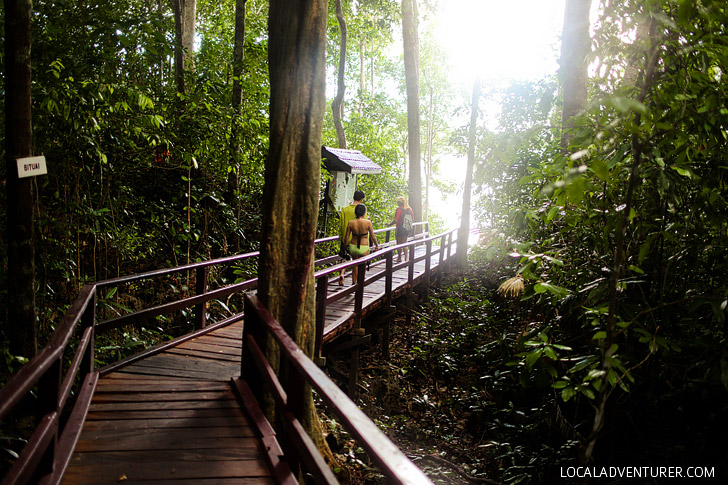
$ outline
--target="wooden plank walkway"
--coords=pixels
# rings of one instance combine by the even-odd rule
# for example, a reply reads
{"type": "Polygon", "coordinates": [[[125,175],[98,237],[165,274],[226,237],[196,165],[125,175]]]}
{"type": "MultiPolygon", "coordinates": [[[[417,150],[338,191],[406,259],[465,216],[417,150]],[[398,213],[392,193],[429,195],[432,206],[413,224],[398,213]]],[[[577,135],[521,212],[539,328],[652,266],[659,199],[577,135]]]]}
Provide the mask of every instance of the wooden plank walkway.
{"type": "Polygon", "coordinates": [[[62,482],[69,485],[84,484],[126,483],[182,484],[187,483],[220,484],[236,483],[265,484],[274,483],[261,443],[249,419],[242,410],[231,389],[230,379],[240,375],[242,322],[237,322],[121,368],[100,378],[80,437],[62,482]]]}
{"type": "MultiPolygon", "coordinates": [[[[325,343],[340,335],[351,327],[355,318],[355,296],[353,293],[327,305],[323,336],[325,343]]],[[[385,298],[385,278],[383,277],[365,287],[362,308],[362,317],[383,306],[385,298]]],[[[392,277],[392,299],[402,296],[408,290],[408,282],[409,266],[403,263],[395,263],[395,267],[402,265],[399,269],[394,269],[392,277]]],[[[347,273],[344,286],[339,286],[335,278],[330,280],[327,291],[329,297],[351,286],[351,274],[347,273]]],[[[412,286],[417,286],[425,276],[426,259],[414,263],[413,282],[412,286]]],[[[370,269],[365,273],[367,278],[386,272],[386,266],[384,261],[377,261],[371,265],[370,269]]],[[[440,265],[440,255],[438,254],[430,257],[430,271],[431,273],[440,265]]],[[[415,260],[425,254],[425,247],[418,246],[415,251],[415,260]]]]}
{"type": "MultiPolygon", "coordinates": [[[[253,425],[231,390],[230,379],[240,375],[241,349],[243,321],[239,321],[186,341],[105,374],[102,370],[80,437],[63,478],[62,484],[72,485],[116,483],[132,484],[151,483],[157,485],[195,483],[222,485],[235,483],[264,484],[276,483],[266,458],[266,450],[253,425]]],[[[355,317],[353,309],[355,297],[353,293],[327,305],[324,340],[330,340],[350,327],[355,317]]],[[[363,306],[364,315],[380,307],[385,299],[385,279],[381,278],[365,288],[363,306]]],[[[409,266],[403,265],[393,273],[392,296],[400,296],[408,290],[409,266]]],[[[414,264],[413,285],[425,276],[425,260],[414,264]]],[[[368,278],[386,271],[385,262],[373,263],[366,274],[368,278]]],[[[351,277],[347,275],[347,284],[341,287],[333,280],[328,289],[331,296],[350,287],[351,277]]],[[[431,271],[439,265],[440,256],[430,258],[431,271]]],[[[424,255],[424,248],[419,247],[416,256],[424,255]]]]}

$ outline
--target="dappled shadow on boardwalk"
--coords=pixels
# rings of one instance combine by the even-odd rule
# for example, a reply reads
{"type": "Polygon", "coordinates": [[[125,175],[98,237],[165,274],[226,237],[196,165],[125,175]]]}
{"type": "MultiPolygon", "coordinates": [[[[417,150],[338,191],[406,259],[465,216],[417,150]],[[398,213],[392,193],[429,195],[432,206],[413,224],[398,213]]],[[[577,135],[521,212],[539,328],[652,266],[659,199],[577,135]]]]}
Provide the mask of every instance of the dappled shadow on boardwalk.
{"type": "Polygon", "coordinates": [[[152,482],[156,484],[191,482],[206,479],[215,479],[215,483],[273,483],[260,442],[248,418],[241,409],[230,387],[230,378],[240,376],[242,321],[181,344],[104,375],[100,379],[78,442],[62,482],[67,484],[134,483],[152,482]]]}

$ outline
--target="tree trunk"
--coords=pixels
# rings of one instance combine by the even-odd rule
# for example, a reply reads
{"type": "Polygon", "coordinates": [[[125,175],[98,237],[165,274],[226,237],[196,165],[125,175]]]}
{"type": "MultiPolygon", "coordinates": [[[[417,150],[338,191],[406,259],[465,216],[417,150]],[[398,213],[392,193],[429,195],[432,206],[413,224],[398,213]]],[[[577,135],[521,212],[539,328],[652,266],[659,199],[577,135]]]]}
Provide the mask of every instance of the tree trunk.
{"type": "Polygon", "coordinates": [[[463,195],[463,200],[461,220],[461,224],[458,231],[457,248],[457,265],[463,270],[467,265],[467,254],[470,224],[471,196],[473,174],[475,157],[478,111],[478,106],[480,94],[480,79],[476,78],[474,82],[471,107],[471,118],[468,139],[468,156],[463,195]]]}
{"type": "Polygon", "coordinates": [[[362,116],[363,114],[364,100],[366,85],[366,75],[365,58],[365,54],[366,46],[363,38],[361,38],[359,46],[360,58],[359,87],[359,115],[362,116]]]}
{"type": "Polygon", "coordinates": [[[232,105],[236,115],[240,113],[240,107],[242,103],[242,86],[244,54],[246,26],[246,8],[247,0],[236,0],[235,15],[234,49],[233,54],[233,62],[232,66],[233,70],[232,105]]]}
{"type": "Polygon", "coordinates": [[[435,117],[434,90],[431,84],[426,82],[428,91],[428,98],[429,102],[428,113],[428,122],[426,146],[425,169],[425,190],[423,208],[423,220],[429,220],[430,192],[430,188],[433,170],[433,148],[435,117]]]}
{"type": "Polygon", "coordinates": [[[32,4],[30,0],[4,0],[5,22],[5,137],[7,192],[7,234],[8,248],[7,297],[8,311],[5,332],[9,340],[10,352],[29,358],[34,357],[37,347],[34,283],[34,265],[32,177],[18,178],[16,159],[31,156],[32,152],[31,95],[31,24],[32,4]]]}
{"type": "Polygon", "coordinates": [[[341,0],[335,0],[337,18],[340,28],[341,36],[340,40],[339,59],[337,79],[337,93],[332,102],[332,107],[333,119],[337,135],[338,144],[339,148],[346,149],[347,145],[346,136],[343,125],[343,111],[345,91],[345,75],[346,61],[347,39],[347,27],[342,8],[341,0]]]}
{"type": "MultiPolygon", "coordinates": [[[[260,247],[258,296],[307,356],[313,356],[315,330],[314,241],[317,222],[320,179],[322,127],[325,107],[325,60],[327,0],[271,0],[269,14],[270,130],[270,147],[265,169],[262,236],[260,247]]],[[[304,425],[315,436],[321,436],[321,430],[314,425],[318,423],[309,388],[307,395],[304,425]]],[[[277,349],[269,348],[269,358],[277,362],[277,349]]],[[[287,370],[282,368],[280,372],[285,382],[287,370]]]]}
{"type": "MultiPolygon", "coordinates": [[[[159,69],[158,76],[159,83],[157,95],[158,97],[162,97],[162,92],[164,88],[164,71],[166,59],[166,55],[163,53],[163,49],[159,49],[160,52],[158,60],[159,64],[159,69]]],[[[157,0],[158,19],[160,23],[164,16],[164,5],[163,0],[157,0]]]]}
{"type": "Polygon", "coordinates": [[[185,72],[193,68],[194,40],[196,23],[196,0],[172,0],[175,20],[175,34],[176,38],[175,47],[175,74],[178,92],[185,93],[185,72]]]}
{"type": "MultiPolygon", "coordinates": [[[[230,163],[232,167],[228,174],[226,201],[231,207],[236,221],[239,221],[239,174],[240,168],[237,155],[239,150],[237,126],[240,120],[243,85],[243,70],[245,35],[246,7],[247,0],[236,0],[233,60],[232,67],[233,71],[232,102],[233,114],[230,145],[230,163]]],[[[237,230],[235,232],[234,241],[236,253],[241,248],[237,230]]]]}
{"type": "Polygon", "coordinates": [[[588,67],[588,55],[591,51],[589,31],[589,17],[591,0],[566,0],[562,39],[560,66],[560,78],[562,85],[563,104],[562,113],[562,128],[561,145],[563,149],[567,149],[573,137],[573,118],[585,108],[587,99],[588,67]]]}
{"type": "Polygon", "coordinates": [[[409,171],[409,204],[413,209],[415,220],[422,221],[421,158],[420,122],[419,111],[419,52],[418,29],[418,13],[416,0],[401,0],[402,13],[405,75],[407,98],[409,171]]]}

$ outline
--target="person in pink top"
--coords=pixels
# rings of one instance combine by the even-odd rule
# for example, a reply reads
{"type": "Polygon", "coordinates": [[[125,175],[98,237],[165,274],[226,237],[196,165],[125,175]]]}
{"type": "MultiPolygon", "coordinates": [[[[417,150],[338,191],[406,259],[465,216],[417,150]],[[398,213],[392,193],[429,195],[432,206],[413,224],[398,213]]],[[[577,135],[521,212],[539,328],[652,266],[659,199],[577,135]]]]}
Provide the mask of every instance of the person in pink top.
{"type": "MultiPolygon", "coordinates": [[[[406,243],[409,237],[413,235],[414,214],[412,208],[409,206],[405,197],[401,196],[397,198],[397,208],[393,219],[390,225],[396,225],[395,236],[397,245],[406,243]]],[[[402,249],[398,249],[398,257],[397,262],[401,262],[403,252],[404,252],[404,260],[407,261],[408,256],[407,251],[404,251],[402,249]]]]}

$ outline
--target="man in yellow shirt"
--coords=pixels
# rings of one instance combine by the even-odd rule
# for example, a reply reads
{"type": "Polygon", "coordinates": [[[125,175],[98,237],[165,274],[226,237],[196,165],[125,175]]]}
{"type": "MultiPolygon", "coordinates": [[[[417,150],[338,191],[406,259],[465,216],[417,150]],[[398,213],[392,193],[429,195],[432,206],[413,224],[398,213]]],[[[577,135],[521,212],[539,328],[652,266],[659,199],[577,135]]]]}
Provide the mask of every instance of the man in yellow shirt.
{"type": "MultiPolygon", "coordinates": [[[[356,205],[361,204],[365,196],[364,192],[360,190],[355,190],[353,197],[353,202],[349,205],[343,208],[340,215],[340,227],[339,232],[340,244],[345,248],[347,243],[344,240],[348,223],[352,220],[356,218],[355,213],[355,209],[356,205]]],[[[339,278],[339,285],[344,285],[344,271],[342,271],[339,278]]]]}

